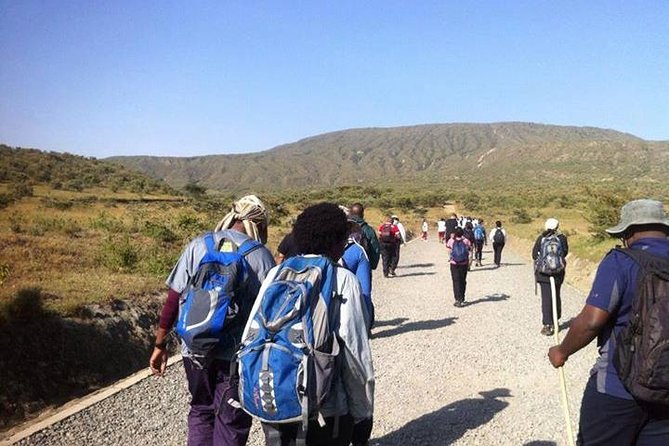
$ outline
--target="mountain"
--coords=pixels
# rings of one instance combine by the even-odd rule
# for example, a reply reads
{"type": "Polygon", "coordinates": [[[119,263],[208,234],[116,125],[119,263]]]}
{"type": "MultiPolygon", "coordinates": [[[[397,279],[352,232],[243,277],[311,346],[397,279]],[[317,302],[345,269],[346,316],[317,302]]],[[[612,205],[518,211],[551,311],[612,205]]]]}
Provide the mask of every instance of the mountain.
{"type": "Polygon", "coordinates": [[[343,130],[311,137],[262,152],[247,154],[201,156],[185,158],[137,156],[107,158],[112,161],[137,169],[177,187],[194,182],[211,189],[233,191],[250,190],[263,191],[289,188],[322,187],[363,184],[400,184],[423,185],[446,184],[453,181],[476,181],[477,187],[494,187],[498,184],[558,183],[562,186],[584,182],[636,182],[665,185],[669,183],[669,142],[647,141],[629,134],[598,128],[548,125],[529,123],[494,123],[490,124],[435,124],[388,128],[374,128],[343,130]]]}

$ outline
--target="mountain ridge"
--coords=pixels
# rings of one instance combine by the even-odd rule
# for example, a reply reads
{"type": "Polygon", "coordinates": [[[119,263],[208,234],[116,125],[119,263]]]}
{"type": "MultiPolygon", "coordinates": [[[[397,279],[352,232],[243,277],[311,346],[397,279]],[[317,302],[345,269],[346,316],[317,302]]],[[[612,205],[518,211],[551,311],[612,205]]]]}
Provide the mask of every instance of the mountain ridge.
{"type": "Polygon", "coordinates": [[[248,154],[212,155],[189,157],[166,157],[146,156],[105,158],[164,180],[176,188],[194,182],[211,189],[232,191],[253,190],[259,191],[311,187],[330,187],[371,182],[379,185],[403,183],[426,185],[455,180],[464,176],[484,176],[494,181],[528,183],[538,176],[576,181],[587,175],[596,181],[608,181],[612,175],[628,181],[646,176],[644,181],[669,182],[669,142],[647,141],[630,134],[609,129],[516,122],[482,124],[474,123],[428,124],[385,128],[375,127],[342,130],[311,136],[263,151],[248,154]]]}

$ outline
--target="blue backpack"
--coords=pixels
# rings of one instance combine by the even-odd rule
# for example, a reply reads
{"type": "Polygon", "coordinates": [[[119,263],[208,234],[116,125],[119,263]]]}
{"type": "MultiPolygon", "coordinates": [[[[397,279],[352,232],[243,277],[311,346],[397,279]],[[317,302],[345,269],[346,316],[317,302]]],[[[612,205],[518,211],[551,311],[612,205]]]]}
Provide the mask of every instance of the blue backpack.
{"type": "Polygon", "coordinates": [[[462,239],[458,239],[454,239],[451,251],[451,260],[459,264],[469,262],[469,250],[462,239]]]}
{"type": "Polygon", "coordinates": [[[333,323],[335,315],[331,313],[339,307],[331,304],[335,292],[336,268],[326,257],[311,257],[297,256],[288,259],[281,264],[274,279],[259,299],[243,334],[242,345],[237,354],[239,373],[239,389],[240,403],[244,410],[254,417],[264,422],[279,423],[302,422],[304,432],[309,419],[318,416],[321,405],[328,395],[337,369],[335,362],[339,349],[333,323]]]}
{"type": "Polygon", "coordinates": [[[245,256],[262,245],[258,241],[248,240],[239,246],[226,239],[221,240],[221,246],[225,252],[220,252],[215,243],[213,234],[209,233],[204,235],[207,251],[201,260],[194,275],[189,281],[186,289],[181,295],[178,319],[174,329],[190,351],[192,361],[201,367],[205,366],[213,349],[220,341],[225,329],[236,319],[239,311],[238,294],[245,286],[248,279],[250,267],[245,256]]]}
{"type": "Polygon", "coordinates": [[[481,241],[485,239],[485,231],[482,225],[478,224],[480,225],[475,226],[474,229],[474,236],[475,240],[481,241]]]}

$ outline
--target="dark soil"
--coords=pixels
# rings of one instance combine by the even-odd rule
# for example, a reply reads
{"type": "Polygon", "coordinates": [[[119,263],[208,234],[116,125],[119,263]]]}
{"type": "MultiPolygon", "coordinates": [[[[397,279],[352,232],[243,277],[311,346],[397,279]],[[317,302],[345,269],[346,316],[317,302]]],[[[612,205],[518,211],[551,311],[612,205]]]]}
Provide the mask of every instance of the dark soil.
{"type": "Polygon", "coordinates": [[[5,430],[38,415],[44,409],[60,405],[127,376],[147,366],[152,347],[155,328],[163,300],[159,295],[129,301],[115,300],[103,305],[90,305],[82,308],[78,318],[64,318],[44,310],[39,302],[4,315],[0,319],[0,408],[0,430],[5,430]]]}

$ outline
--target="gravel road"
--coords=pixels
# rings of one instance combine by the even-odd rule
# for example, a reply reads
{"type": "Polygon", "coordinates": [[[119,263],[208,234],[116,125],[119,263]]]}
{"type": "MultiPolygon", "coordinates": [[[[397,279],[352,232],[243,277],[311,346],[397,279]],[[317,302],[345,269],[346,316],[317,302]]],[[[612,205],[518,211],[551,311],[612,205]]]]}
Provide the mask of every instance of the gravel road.
{"type": "MultiPolygon", "coordinates": [[[[540,298],[534,295],[532,268],[526,259],[507,248],[503,254],[502,268],[493,269],[490,248],[484,250],[484,265],[469,272],[465,308],[455,308],[445,247],[432,238],[428,241],[415,240],[403,248],[397,277],[385,279],[377,271],[373,282],[377,320],[372,342],[376,375],[375,424],[371,444],[382,446],[439,445],[567,445],[557,372],[548,363],[546,353],[554,338],[541,336],[540,298]]],[[[19,445],[185,445],[188,396],[182,365],[178,363],[171,367],[165,379],[150,378],[21,441],[19,445]]],[[[567,362],[566,369],[571,415],[575,432],[581,396],[596,350],[592,344],[567,362]]],[[[585,296],[566,285],[563,289],[563,326],[579,312],[585,296]]],[[[254,424],[249,445],[263,445],[259,426],[254,424]]]]}

